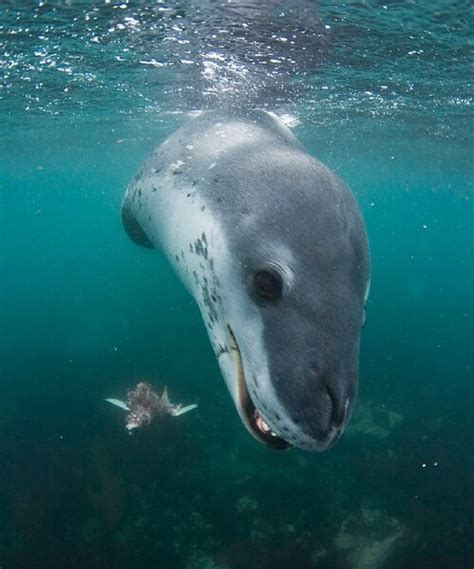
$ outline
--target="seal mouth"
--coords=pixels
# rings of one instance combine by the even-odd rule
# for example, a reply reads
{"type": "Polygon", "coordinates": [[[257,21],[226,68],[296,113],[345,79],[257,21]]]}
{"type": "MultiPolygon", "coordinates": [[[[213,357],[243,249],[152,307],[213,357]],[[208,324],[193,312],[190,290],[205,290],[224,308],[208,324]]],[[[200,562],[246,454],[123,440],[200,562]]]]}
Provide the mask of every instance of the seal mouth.
{"type": "Polygon", "coordinates": [[[238,404],[240,408],[240,414],[243,422],[248,431],[259,441],[268,447],[275,450],[284,450],[292,446],[290,444],[271,430],[261,413],[256,407],[253,402],[248,391],[245,376],[241,354],[236,338],[230,326],[228,326],[228,330],[230,339],[230,350],[234,353],[237,367],[237,394],[238,404]]]}

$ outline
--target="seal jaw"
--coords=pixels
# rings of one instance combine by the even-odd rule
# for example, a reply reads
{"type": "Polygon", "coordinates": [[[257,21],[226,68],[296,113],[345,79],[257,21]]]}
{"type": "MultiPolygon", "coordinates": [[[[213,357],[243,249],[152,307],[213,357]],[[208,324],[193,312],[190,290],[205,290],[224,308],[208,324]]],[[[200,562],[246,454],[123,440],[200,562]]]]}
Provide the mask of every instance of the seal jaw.
{"type": "Polygon", "coordinates": [[[228,326],[229,337],[230,341],[230,347],[236,366],[237,394],[237,406],[243,423],[252,436],[268,447],[275,450],[284,450],[291,447],[289,443],[274,433],[270,428],[260,412],[255,406],[250,396],[247,386],[240,350],[235,336],[230,326],[228,326]]]}

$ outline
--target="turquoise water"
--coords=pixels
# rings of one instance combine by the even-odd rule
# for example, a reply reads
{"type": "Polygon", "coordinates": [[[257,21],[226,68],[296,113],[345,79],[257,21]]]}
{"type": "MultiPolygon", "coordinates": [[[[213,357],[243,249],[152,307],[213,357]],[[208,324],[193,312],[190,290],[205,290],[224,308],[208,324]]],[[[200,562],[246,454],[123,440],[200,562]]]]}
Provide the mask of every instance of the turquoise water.
{"type": "Polygon", "coordinates": [[[470,568],[474,565],[473,324],[474,297],[471,44],[472,12],[469,2],[246,2],[165,2],[3,1],[0,6],[0,269],[0,379],[0,566],[6,568],[277,569],[289,567],[333,569],[470,568]],[[274,453],[255,442],[243,428],[226,389],[195,304],[160,254],[134,246],[122,229],[119,212],[125,188],[148,154],[196,110],[237,106],[266,108],[291,118],[297,136],[312,153],[344,178],[356,195],[368,226],[374,276],[362,338],[359,405],[348,430],[335,448],[319,455],[297,450],[274,453]],[[128,436],[120,412],[103,401],[106,396],[124,397],[126,390],[145,377],[157,387],[168,386],[172,400],[200,403],[197,411],[128,436]]]}

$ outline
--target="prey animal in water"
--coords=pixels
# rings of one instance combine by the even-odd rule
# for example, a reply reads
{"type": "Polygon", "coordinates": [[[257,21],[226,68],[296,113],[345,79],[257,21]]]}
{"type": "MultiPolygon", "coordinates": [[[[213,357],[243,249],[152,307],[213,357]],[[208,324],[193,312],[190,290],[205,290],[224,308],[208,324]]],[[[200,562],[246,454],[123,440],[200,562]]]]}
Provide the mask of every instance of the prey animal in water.
{"type": "Polygon", "coordinates": [[[370,279],[369,247],[364,221],[352,193],[338,177],[309,153],[277,116],[263,111],[234,112],[208,111],[185,124],[158,146],[129,185],[122,206],[122,219],[126,230],[135,243],[162,251],[199,306],[213,348],[229,390],[244,425],[254,437],[274,450],[295,446],[308,451],[324,451],[339,439],[351,416],[358,389],[359,343],[370,279]]]}
{"type": "Polygon", "coordinates": [[[145,426],[151,423],[154,419],[168,415],[173,416],[178,416],[197,408],[197,404],[192,404],[184,407],[180,404],[175,405],[170,402],[166,387],[160,397],[148,382],[140,382],[133,390],[129,390],[127,394],[127,402],[112,398],[107,398],[106,401],[128,412],[126,419],[126,429],[130,432],[135,429],[145,426]]]}

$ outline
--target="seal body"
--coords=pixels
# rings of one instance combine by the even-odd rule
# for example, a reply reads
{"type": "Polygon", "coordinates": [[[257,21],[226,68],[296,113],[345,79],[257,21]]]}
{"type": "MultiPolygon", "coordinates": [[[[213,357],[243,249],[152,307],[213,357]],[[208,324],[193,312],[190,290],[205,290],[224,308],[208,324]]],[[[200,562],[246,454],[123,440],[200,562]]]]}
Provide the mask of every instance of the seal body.
{"type": "Polygon", "coordinates": [[[240,115],[208,111],[184,125],[156,148],[129,186],[122,207],[122,219],[127,232],[136,243],[161,250],[197,302],[224,377],[245,426],[257,438],[272,448],[284,448],[290,445],[313,451],[324,450],[338,439],[348,421],[357,393],[359,340],[369,286],[369,249],[364,223],[351,191],[326,167],[307,153],[293,134],[275,115],[257,111],[240,115]]]}

